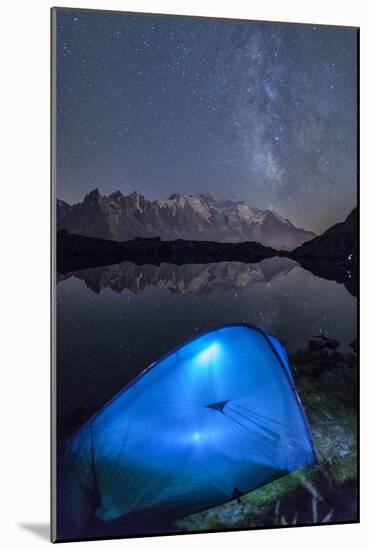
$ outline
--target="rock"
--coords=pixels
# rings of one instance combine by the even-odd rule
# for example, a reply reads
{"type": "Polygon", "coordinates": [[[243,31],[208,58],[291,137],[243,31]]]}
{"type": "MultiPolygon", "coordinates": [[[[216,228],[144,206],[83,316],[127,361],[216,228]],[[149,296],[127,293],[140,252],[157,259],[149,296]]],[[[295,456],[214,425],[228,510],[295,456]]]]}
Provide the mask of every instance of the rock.
{"type": "Polygon", "coordinates": [[[357,337],[354,341],[349,344],[349,345],[355,354],[357,354],[358,346],[357,337]]]}
{"type": "Polygon", "coordinates": [[[308,350],[311,351],[320,351],[324,349],[324,342],[317,338],[313,338],[315,339],[309,340],[308,345],[308,350]]]}
{"type": "Polygon", "coordinates": [[[341,457],[344,457],[350,455],[350,451],[345,449],[343,451],[342,449],[339,453],[340,458],[341,457]]]}
{"type": "MultiPolygon", "coordinates": [[[[335,339],[329,338],[323,335],[316,335],[313,339],[309,340],[308,349],[311,351],[336,350],[339,347],[340,343],[339,341],[335,339]]],[[[329,355],[328,353],[324,355],[329,355]]]]}
{"type": "Polygon", "coordinates": [[[344,363],[346,367],[354,367],[355,363],[356,363],[354,354],[348,353],[346,355],[345,353],[345,358],[344,363]]]}

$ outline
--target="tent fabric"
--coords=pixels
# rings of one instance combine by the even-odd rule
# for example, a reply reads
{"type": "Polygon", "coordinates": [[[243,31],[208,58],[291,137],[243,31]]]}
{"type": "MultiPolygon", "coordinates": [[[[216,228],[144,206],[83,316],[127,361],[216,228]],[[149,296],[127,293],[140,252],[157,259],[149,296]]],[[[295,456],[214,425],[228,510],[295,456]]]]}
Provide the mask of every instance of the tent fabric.
{"type": "Polygon", "coordinates": [[[109,522],[149,510],[179,517],[226,502],[295,470],[317,462],[309,428],[294,385],[285,349],[276,338],[265,335],[260,329],[243,325],[231,325],[207,332],[184,344],[148,368],[84,425],[68,444],[66,454],[69,487],[74,493],[70,501],[71,522],[82,523],[91,512],[99,522],[109,522]],[[91,495],[95,496],[95,510],[85,511],[91,495]]]}

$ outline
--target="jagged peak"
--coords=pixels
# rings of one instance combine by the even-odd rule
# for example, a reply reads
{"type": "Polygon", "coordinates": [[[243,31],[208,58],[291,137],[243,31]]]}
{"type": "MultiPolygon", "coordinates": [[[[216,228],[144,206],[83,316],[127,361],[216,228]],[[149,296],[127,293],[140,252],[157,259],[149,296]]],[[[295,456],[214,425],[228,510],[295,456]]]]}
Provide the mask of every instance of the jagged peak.
{"type": "Polygon", "coordinates": [[[89,202],[97,200],[101,198],[101,194],[98,188],[95,188],[95,189],[91,191],[85,195],[84,202],[89,202]]]}
{"type": "Polygon", "coordinates": [[[175,193],[171,194],[168,198],[168,200],[178,200],[184,196],[179,193],[175,193]]]}
{"type": "Polygon", "coordinates": [[[215,202],[216,200],[214,196],[211,192],[207,193],[201,193],[196,195],[196,197],[197,197],[204,200],[211,202],[215,202]]]}
{"type": "Polygon", "coordinates": [[[61,199],[56,199],[57,206],[60,207],[66,207],[70,208],[72,206],[69,203],[61,199]]]}
{"type": "MultiPolygon", "coordinates": [[[[213,194],[209,193],[187,194],[182,194],[177,192],[170,195],[167,200],[172,201],[176,201],[185,200],[189,201],[198,200],[205,202],[216,202],[216,200],[213,194]]],[[[163,201],[165,199],[158,199],[163,201]]]]}
{"type": "Polygon", "coordinates": [[[145,199],[144,195],[143,195],[139,192],[136,190],[132,192],[127,196],[132,198],[135,199],[145,199]]]}
{"type": "Polygon", "coordinates": [[[124,197],[124,195],[120,190],[116,190],[110,194],[109,197],[110,198],[117,199],[115,198],[120,198],[124,197]]]}

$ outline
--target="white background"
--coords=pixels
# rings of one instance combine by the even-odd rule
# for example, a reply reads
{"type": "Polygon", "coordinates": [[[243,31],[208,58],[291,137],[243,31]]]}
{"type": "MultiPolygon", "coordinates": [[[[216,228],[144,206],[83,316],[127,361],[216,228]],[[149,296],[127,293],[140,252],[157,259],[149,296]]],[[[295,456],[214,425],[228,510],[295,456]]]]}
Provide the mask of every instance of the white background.
{"type": "MultiPolygon", "coordinates": [[[[7,0],[2,6],[0,14],[1,141],[0,222],[1,249],[0,262],[1,360],[0,427],[1,441],[0,462],[0,543],[5,549],[20,548],[34,549],[47,544],[47,527],[49,515],[49,199],[49,9],[53,4],[46,0],[7,0]]],[[[361,47],[362,174],[361,178],[362,246],[362,267],[361,326],[362,330],[361,389],[362,458],[361,479],[362,523],[358,525],[315,527],[249,532],[183,536],[102,542],[78,543],[80,547],[111,548],[121,545],[128,549],[189,548],[209,546],[216,549],[231,546],[235,549],[244,547],[297,549],[326,548],[344,549],[369,547],[369,478],[368,429],[369,406],[368,345],[366,334],[367,312],[369,306],[365,283],[368,278],[368,263],[365,249],[369,234],[368,182],[368,163],[365,153],[369,153],[368,132],[368,42],[369,20],[364,1],[291,0],[221,1],[212,0],[98,1],[68,0],[67,6],[153,12],[361,26],[361,47]]]]}

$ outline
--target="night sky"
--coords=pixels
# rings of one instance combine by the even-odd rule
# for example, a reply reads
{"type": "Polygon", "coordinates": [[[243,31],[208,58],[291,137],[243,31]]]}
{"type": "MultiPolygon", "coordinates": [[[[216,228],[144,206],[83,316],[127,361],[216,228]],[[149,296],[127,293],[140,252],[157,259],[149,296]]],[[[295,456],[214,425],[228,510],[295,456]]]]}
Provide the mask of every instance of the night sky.
{"type": "Polygon", "coordinates": [[[247,201],[251,206],[274,209],[297,225],[319,232],[344,218],[356,203],[356,31],[349,28],[272,24],[161,16],[142,16],[70,10],[57,10],[57,196],[72,204],[97,186],[104,195],[119,189],[125,194],[138,190],[150,199],[164,198],[176,192],[190,194],[213,193],[216,197],[247,201]]]}

